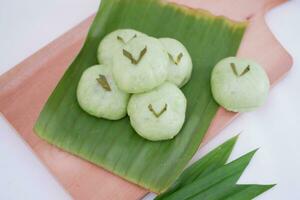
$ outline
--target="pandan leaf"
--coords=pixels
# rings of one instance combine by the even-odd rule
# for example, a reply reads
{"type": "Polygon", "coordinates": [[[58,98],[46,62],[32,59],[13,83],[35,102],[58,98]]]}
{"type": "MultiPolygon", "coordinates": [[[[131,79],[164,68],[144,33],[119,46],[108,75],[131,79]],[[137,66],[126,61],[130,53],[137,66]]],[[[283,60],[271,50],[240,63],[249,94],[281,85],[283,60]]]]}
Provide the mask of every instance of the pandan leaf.
{"type": "Polygon", "coordinates": [[[273,187],[275,185],[236,185],[236,183],[248,165],[257,150],[252,151],[229,163],[225,164],[236,142],[237,137],[234,137],[218,147],[188,168],[182,174],[168,191],[156,197],[155,200],[200,200],[198,199],[207,200],[250,200],[273,187]],[[204,168],[203,163],[208,160],[210,160],[204,168]],[[205,167],[206,168],[210,169],[204,172],[205,167]],[[221,158],[226,156],[226,160],[221,158]]]}
{"type": "Polygon", "coordinates": [[[156,0],[102,0],[99,10],[90,29],[84,45],[79,54],[68,69],[48,100],[41,113],[35,126],[35,130],[38,135],[52,144],[62,149],[78,156],[104,168],[128,180],[152,191],[159,193],[167,189],[181,173],[197,149],[218,108],[211,95],[210,80],[211,70],[220,59],[235,55],[239,46],[247,24],[230,21],[223,17],[216,17],[203,10],[194,10],[156,0]],[[190,82],[182,89],[187,99],[187,106],[186,121],[180,133],[173,139],[168,141],[156,142],[147,141],[134,132],[127,117],[117,121],[110,121],[93,117],[84,112],[79,106],[76,99],[76,88],[82,73],[85,69],[98,63],[96,57],[98,45],[105,35],[119,28],[132,28],[155,37],[170,37],[181,41],[186,47],[191,55],[193,63],[193,72],[190,82]]]}
{"type": "Polygon", "coordinates": [[[227,196],[224,200],[251,200],[256,197],[270,189],[276,185],[274,184],[270,185],[237,185],[236,187],[240,188],[235,192],[227,196]]]}
{"type": "Polygon", "coordinates": [[[235,136],[218,147],[210,152],[198,161],[193,164],[185,170],[175,182],[168,190],[157,197],[156,200],[160,200],[169,195],[173,193],[180,188],[191,183],[202,176],[206,175],[215,170],[219,168],[225,164],[229,157],[238,138],[238,136],[235,136]]]}
{"type": "Polygon", "coordinates": [[[189,184],[187,184],[183,187],[177,191],[173,193],[168,197],[163,199],[165,199],[169,200],[174,199],[186,199],[192,197],[196,195],[200,195],[197,193],[205,193],[210,188],[215,188],[221,185],[224,187],[235,185],[241,175],[249,163],[253,156],[255,152],[256,151],[253,151],[249,153],[230,163],[219,168],[204,176],[202,176],[195,180],[189,184]]]}
{"type": "Polygon", "coordinates": [[[251,200],[256,197],[273,187],[275,185],[236,185],[230,184],[230,180],[224,180],[224,181],[214,187],[213,187],[190,198],[180,200],[234,200],[251,200]]]}

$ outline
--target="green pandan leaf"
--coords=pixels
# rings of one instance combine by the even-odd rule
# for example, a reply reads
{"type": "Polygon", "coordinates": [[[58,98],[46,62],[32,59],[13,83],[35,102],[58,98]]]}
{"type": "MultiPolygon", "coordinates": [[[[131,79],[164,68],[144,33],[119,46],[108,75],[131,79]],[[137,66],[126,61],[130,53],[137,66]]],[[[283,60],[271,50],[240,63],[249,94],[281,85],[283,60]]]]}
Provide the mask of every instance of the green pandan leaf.
{"type": "Polygon", "coordinates": [[[276,185],[274,184],[270,185],[239,185],[235,186],[238,187],[238,190],[224,198],[224,200],[251,200],[256,197],[270,189],[276,185]]]}
{"type": "Polygon", "coordinates": [[[199,193],[192,197],[185,199],[180,199],[183,200],[251,200],[256,197],[273,187],[275,185],[235,185],[230,183],[232,183],[230,179],[228,179],[221,182],[217,185],[205,191],[199,193]]]}
{"type": "Polygon", "coordinates": [[[230,163],[226,165],[224,165],[208,174],[203,176],[201,176],[189,184],[186,185],[170,195],[166,198],[165,197],[166,200],[185,199],[192,197],[196,195],[199,195],[200,192],[204,193],[210,188],[215,188],[219,186],[217,185],[222,185],[222,187],[226,187],[234,185],[236,183],[243,172],[248,165],[253,156],[255,152],[256,151],[253,151],[249,153],[230,163]]]}
{"type": "Polygon", "coordinates": [[[168,191],[156,197],[156,200],[208,200],[250,200],[271,188],[275,185],[236,185],[236,183],[248,165],[257,150],[252,151],[229,163],[225,164],[236,142],[237,138],[236,136],[218,147],[188,168],[182,174],[168,191]]]}
{"type": "Polygon", "coordinates": [[[188,184],[191,183],[198,178],[202,176],[206,175],[215,170],[219,168],[225,164],[229,157],[238,138],[238,136],[232,138],[215,149],[210,152],[198,161],[193,164],[185,170],[184,171],[171,187],[165,192],[157,197],[156,200],[160,200],[169,195],[173,193],[180,188],[183,187],[188,184]]]}

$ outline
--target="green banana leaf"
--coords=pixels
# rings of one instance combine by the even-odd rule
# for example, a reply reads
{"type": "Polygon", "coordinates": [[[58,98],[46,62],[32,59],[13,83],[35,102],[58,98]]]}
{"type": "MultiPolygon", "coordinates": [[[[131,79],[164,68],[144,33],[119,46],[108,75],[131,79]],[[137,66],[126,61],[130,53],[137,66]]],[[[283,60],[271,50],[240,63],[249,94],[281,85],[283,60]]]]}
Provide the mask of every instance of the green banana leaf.
{"type": "Polygon", "coordinates": [[[167,189],[182,171],[197,149],[219,106],[213,100],[210,89],[210,74],[214,65],[222,58],[235,55],[245,30],[246,24],[231,21],[223,17],[216,17],[205,11],[199,10],[194,10],[156,0],[102,0],[99,10],[89,31],[85,44],[76,58],[66,72],[45,105],[35,125],[35,132],[42,138],[54,145],[104,168],[126,179],[152,191],[159,193],[167,189]],[[98,44],[105,35],[118,28],[133,28],[155,37],[172,37],[182,42],[187,48],[191,55],[194,67],[191,81],[182,89],[188,101],[185,124],[176,138],[168,141],[156,142],[147,141],[136,134],[130,125],[128,117],[118,121],[110,121],[93,117],[84,112],[78,105],[76,97],[76,87],[83,71],[87,68],[97,63],[96,55],[98,44]]]}

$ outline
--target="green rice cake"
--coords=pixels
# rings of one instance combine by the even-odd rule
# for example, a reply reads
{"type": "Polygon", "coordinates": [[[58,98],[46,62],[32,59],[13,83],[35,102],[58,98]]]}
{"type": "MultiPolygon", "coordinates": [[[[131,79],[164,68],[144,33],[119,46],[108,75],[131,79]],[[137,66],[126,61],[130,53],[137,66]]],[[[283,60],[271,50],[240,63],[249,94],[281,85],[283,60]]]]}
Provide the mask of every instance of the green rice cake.
{"type": "Polygon", "coordinates": [[[162,85],[156,88],[149,92],[139,94],[135,94],[130,98],[127,110],[130,118],[131,125],[139,135],[149,140],[155,141],[171,139],[178,134],[182,127],[185,120],[185,115],[187,102],[185,96],[177,86],[171,83],[167,82],[162,85]]]}
{"type": "Polygon", "coordinates": [[[168,72],[167,68],[168,64],[168,57],[166,53],[158,39],[152,37],[144,36],[138,36],[127,43],[124,47],[122,51],[117,51],[113,59],[113,75],[117,84],[119,88],[128,93],[139,93],[148,91],[162,84],[166,80],[168,72]]]}
{"type": "Polygon", "coordinates": [[[144,34],[138,31],[131,29],[119,29],[110,33],[103,38],[99,45],[98,50],[97,56],[99,63],[104,64],[111,66],[112,62],[113,55],[114,55],[116,51],[121,51],[124,46],[127,43],[134,38],[140,35],[144,35],[144,34]]]}
{"type": "Polygon", "coordinates": [[[129,94],[125,92],[120,90],[115,83],[112,77],[111,70],[109,67],[102,65],[96,65],[86,69],[83,73],[79,82],[77,89],[77,99],[79,104],[82,109],[91,115],[96,117],[108,119],[113,120],[117,120],[123,118],[126,114],[126,110],[129,97],[129,94]]]}
{"type": "Polygon", "coordinates": [[[188,51],[187,50],[183,44],[177,40],[170,38],[159,38],[160,41],[163,45],[168,54],[169,58],[168,72],[168,76],[167,80],[175,84],[179,87],[181,87],[186,84],[189,80],[191,76],[192,70],[192,61],[188,51]]]}
{"type": "Polygon", "coordinates": [[[268,93],[270,85],[268,77],[265,71],[260,65],[253,61],[246,59],[239,58],[235,57],[228,57],[218,62],[214,68],[212,72],[211,79],[211,84],[213,96],[216,101],[227,110],[237,112],[245,112],[254,110],[262,105],[266,100],[268,93]]]}

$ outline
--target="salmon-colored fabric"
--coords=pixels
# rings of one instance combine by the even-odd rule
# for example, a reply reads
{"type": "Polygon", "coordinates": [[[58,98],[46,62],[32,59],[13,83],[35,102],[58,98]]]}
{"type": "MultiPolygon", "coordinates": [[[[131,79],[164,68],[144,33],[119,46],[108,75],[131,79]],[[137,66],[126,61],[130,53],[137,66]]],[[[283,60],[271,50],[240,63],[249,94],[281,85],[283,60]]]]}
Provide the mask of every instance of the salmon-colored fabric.
{"type": "MultiPolygon", "coordinates": [[[[0,110],[7,119],[16,129],[37,155],[45,164],[62,185],[75,199],[82,200],[95,200],[102,199],[109,200],[118,199],[123,200],[138,199],[145,195],[147,191],[108,172],[103,169],[70,154],[64,152],[43,141],[34,134],[32,128],[45,102],[64,72],[80,49],[83,43],[89,26],[93,18],[93,16],[82,23],[27,59],[5,74],[0,77],[0,110]]],[[[197,8],[203,8],[209,10],[217,15],[224,15],[235,20],[249,20],[250,24],[238,52],[238,56],[251,58],[256,60],[264,66],[273,84],[283,77],[290,68],[292,64],[292,60],[289,55],[276,40],[267,27],[264,21],[264,13],[270,8],[286,0],[173,0],[171,1],[197,8]]],[[[228,112],[220,108],[209,129],[205,139],[205,143],[214,136],[236,116],[236,114],[228,112]]]]}

